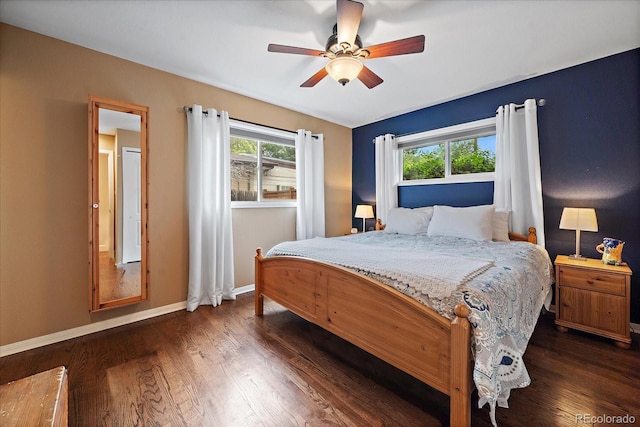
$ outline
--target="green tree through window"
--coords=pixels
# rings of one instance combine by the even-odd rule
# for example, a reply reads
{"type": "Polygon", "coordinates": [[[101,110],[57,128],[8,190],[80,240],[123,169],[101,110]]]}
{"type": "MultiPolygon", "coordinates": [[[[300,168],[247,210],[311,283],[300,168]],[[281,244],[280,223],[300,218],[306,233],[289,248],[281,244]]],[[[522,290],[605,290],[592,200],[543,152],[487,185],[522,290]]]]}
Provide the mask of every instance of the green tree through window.
{"type": "Polygon", "coordinates": [[[403,149],[403,181],[441,178],[446,178],[446,150],[449,150],[450,175],[470,174],[490,172],[495,172],[495,135],[468,138],[419,147],[403,149]]]}
{"type": "Polygon", "coordinates": [[[495,148],[491,151],[480,147],[480,143],[481,138],[473,138],[469,139],[459,140],[450,143],[451,157],[451,175],[490,172],[495,172],[495,148]]]}
{"type": "Polygon", "coordinates": [[[443,143],[436,145],[403,150],[403,180],[431,179],[436,178],[444,178],[445,174],[445,147],[443,143]]]}
{"type": "Polygon", "coordinates": [[[286,146],[281,144],[267,143],[263,143],[262,146],[263,157],[292,161],[295,161],[295,147],[291,146],[286,146]]]}

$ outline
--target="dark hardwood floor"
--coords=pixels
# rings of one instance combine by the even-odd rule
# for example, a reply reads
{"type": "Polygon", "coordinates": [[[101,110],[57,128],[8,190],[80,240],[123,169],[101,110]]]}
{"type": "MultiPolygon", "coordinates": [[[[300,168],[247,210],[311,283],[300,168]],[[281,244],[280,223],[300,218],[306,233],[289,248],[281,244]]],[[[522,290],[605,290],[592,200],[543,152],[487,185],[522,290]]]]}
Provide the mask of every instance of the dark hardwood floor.
{"type": "MultiPolygon", "coordinates": [[[[448,425],[448,398],[268,301],[263,318],[253,316],[253,294],[246,294],[215,309],[205,305],[192,314],[182,311],[9,356],[0,359],[0,384],[62,365],[67,366],[69,375],[69,426],[132,426],[136,425],[201,426],[431,426],[448,425]]],[[[552,314],[541,317],[525,357],[533,385],[512,392],[508,409],[497,408],[498,426],[560,426],[593,425],[576,419],[584,413],[592,417],[634,415],[636,425],[640,425],[640,353],[637,334],[630,350],[619,349],[608,340],[576,332],[561,334],[554,329],[552,314]]],[[[490,426],[488,410],[473,408],[472,419],[473,426],[490,426]]]]}

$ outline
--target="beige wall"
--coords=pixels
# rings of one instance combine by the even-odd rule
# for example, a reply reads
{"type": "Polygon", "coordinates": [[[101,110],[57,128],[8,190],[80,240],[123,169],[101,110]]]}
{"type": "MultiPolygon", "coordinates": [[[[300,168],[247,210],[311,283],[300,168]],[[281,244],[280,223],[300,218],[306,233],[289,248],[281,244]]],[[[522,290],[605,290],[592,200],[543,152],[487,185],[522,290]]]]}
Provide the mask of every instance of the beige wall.
{"type": "MultiPolygon", "coordinates": [[[[0,346],[147,309],[184,301],[187,294],[188,244],[184,170],[186,133],[183,106],[193,104],[225,110],[234,118],[290,130],[301,128],[325,135],[326,176],[325,181],[327,235],[339,235],[351,227],[351,129],[279,107],[0,23],[0,346]],[[89,315],[88,310],[88,258],[87,101],[90,94],[149,106],[149,177],[150,301],[139,305],[89,315]]],[[[256,246],[269,247],[278,241],[294,238],[294,209],[234,209],[234,251],[236,258],[236,287],[253,283],[253,257],[256,246]]]]}

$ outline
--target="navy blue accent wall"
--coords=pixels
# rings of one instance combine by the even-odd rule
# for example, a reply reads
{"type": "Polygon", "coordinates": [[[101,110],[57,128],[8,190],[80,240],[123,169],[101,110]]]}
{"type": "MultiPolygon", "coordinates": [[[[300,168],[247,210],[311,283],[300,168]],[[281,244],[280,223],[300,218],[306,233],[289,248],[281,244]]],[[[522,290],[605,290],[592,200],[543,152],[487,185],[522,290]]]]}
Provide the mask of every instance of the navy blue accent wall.
{"type": "Polygon", "coordinates": [[[398,191],[398,200],[399,206],[411,208],[433,205],[444,205],[462,207],[489,204],[493,204],[493,196],[494,184],[492,180],[488,182],[445,184],[416,186],[401,186],[398,191]]]}
{"type": "MultiPolygon", "coordinates": [[[[373,138],[384,133],[403,135],[430,130],[494,116],[498,106],[514,102],[520,104],[527,98],[546,99],[547,105],[538,108],[538,119],[545,226],[546,246],[553,260],[557,254],[572,254],[575,250],[575,231],[557,229],[563,207],[595,207],[600,231],[582,233],[581,254],[594,258],[600,257],[594,248],[605,236],[625,240],[623,258],[635,272],[632,278],[631,322],[640,323],[640,48],[615,55],[412,112],[353,129],[353,206],[360,203],[375,204],[375,167],[373,138]]],[[[402,188],[399,194],[400,206],[414,207],[439,203],[462,206],[491,202],[490,190],[480,183],[473,185],[456,184],[402,188]]]]}

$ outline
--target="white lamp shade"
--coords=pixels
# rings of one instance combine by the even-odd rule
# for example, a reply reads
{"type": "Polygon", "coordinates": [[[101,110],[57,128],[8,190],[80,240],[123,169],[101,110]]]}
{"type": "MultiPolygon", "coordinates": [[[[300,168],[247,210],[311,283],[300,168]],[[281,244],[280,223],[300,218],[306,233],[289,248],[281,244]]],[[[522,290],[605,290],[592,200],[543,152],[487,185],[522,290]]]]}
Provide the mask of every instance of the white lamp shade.
{"type": "Polygon", "coordinates": [[[357,59],[350,56],[338,56],[327,63],[325,68],[329,75],[335,80],[344,85],[358,76],[364,65],[357,59]]]}
{"type": "Polygon", "coordinates": [[[373,207],[370,205],[357,205],[355,214],[355,218],[373,218],[374,216],[373,207]]]}
{"type": "Polygon", "coordinates": [[[559,227],[561,229],[576,230],[596,232],[598,231],[598,227],[595,209],[591,208],[564,208],[562,214],[559,227]]]}

